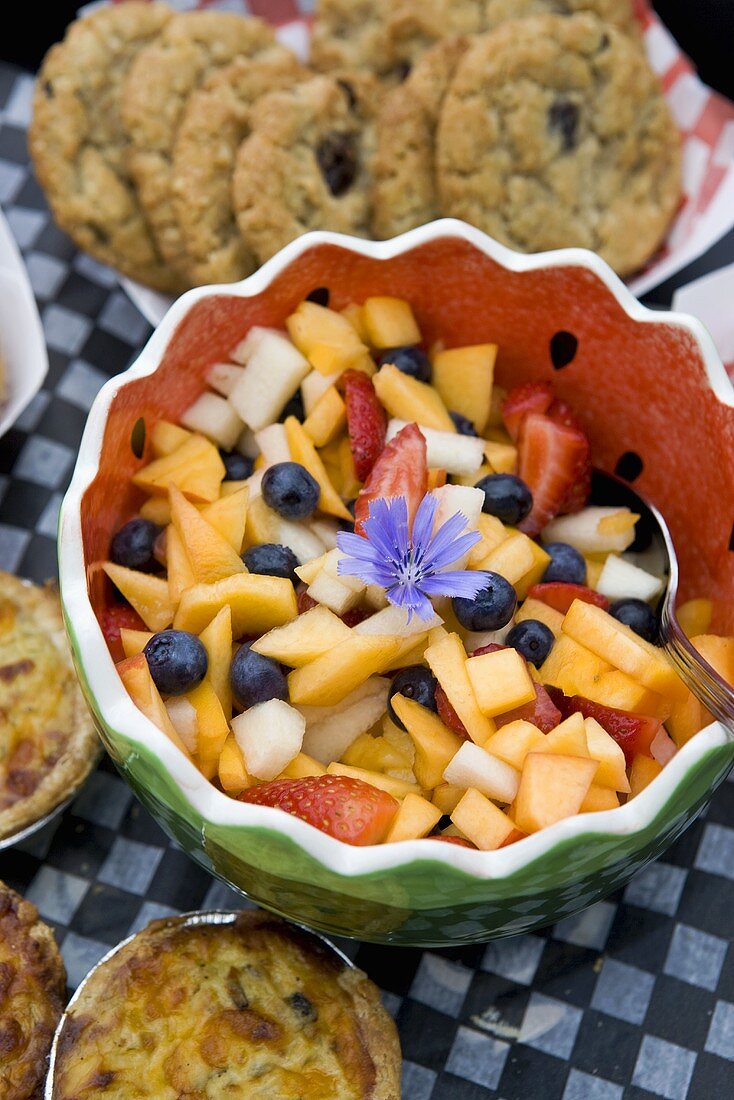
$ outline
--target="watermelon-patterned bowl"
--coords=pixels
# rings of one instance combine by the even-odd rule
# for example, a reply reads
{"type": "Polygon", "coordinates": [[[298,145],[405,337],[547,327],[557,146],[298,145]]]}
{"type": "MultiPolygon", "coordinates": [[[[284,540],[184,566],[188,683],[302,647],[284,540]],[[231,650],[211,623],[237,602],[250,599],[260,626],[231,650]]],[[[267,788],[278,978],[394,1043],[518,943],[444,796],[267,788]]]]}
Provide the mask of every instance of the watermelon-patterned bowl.
{"type": "MultiPolygon", "coordinates": [[[[501,850],[484,852],[417,840],[364,848],[351,847],[278,810],[236,802],[212,785],[134,705],[121,684],[97,621],[111,595],[94,563],[107,557],[111,533],[136,512],[141,497],[129,478],[147,459],[138,446],[143,428],[162,418],[175,420],[204,388],[205,368],[222,358],[253,324],[276,326],[315,288],[328,287],[335,308],[374,294],[409,298],[425,338],[457,345],[492,341],[500,345],[496,376],[504,387],[533,378],[552,379],[560,396],[572,402],[592,441],[595,464],[608,471],[635,469],[634,488],[659,507],[670,526],[680,562],[680,597],[710,595],[715,603],[714,631],[734,634],[734,394],[709,335],[692,317],[645,310],[604,263],[589,252],[573,249],[532,256],[516,254],[462,223],[443,220],[380,244],[320,232],[299,238],[241,284],[193,289],[173,305],[132,368],[107,383],[93,406],[60,518],[61,599],[79,676],[105,746],[143,803],[195,861],[263,906],[321,931],[387,943],[425,945],[460,944],[518,933],[555,921],[613,892],[669,845],[697,815],[734,762],[734,732],[727,722],[714,722],[691,739],[643,792],[621,808],[569,818],[501,850]]],[[[699,658],[703,698],[706,671],[699,658]]]]}

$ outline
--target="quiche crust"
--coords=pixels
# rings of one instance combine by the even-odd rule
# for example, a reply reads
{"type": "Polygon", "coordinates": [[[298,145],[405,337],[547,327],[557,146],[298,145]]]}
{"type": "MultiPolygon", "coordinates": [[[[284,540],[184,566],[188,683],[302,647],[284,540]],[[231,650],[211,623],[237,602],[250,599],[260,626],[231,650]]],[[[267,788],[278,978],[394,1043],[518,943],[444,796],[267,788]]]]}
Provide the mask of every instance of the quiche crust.
{"type": "Polygon", "coordinates": [[[381,1004],[376,986],[360,971],[348,965],[318,939],[262,911],[247,911],[224,923],[195,923],[184,917],[153,922],[92,973],[69,1010],[59,1035],[52,1100],[147,1098],[158,1100],[240,1098],[251,1100],[400,1100],[400,1049],[395,1025],[381,1004]]]}
{"type": "Polygon", "coordinates": [[[92,720],[77,681],[65,632],[58,595],[54,587],[41,588],[7,573],[0,573],[0,841],[39,821],[77,789],[97,761],[99,744],[92,720]]]}

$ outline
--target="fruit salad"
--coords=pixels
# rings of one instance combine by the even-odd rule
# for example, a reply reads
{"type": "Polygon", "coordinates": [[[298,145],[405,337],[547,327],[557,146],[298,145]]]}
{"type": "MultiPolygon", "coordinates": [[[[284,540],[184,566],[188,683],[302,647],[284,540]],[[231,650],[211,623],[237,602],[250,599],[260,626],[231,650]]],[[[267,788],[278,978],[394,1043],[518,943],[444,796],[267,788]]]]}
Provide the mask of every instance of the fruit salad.
{"type": "MultiPolygon", "coordinates": [[[[138,512],[111,535],[109,560],[101,564],[115,592],[101,622],[123,683],[139,709],[227,796],[287,812],[347,843],[360,845],[424,839],[489,850],[512,844],[568,816],[612,809],[639,794],[710,717],[680,679],[659,644],[656,608],[666,583],[634,553],[638,516],[627,508],[590,504],[592,448],[576,413],[545,381],[504,389],[494,383],[495,344],[426,348],[409,302],[376,296],[338,311],[319,300],[303,300],[279,330],[253,326],[225,361],[210,365],[204,391],[176,422],[148,424],[147,451],[132,479],[140,494],[138,512]]],[[[700,652],[725,679],[734,683],[734,640],[710,634],[711,602],[704,596],[679,608],[680,621],[700,652]]]]}

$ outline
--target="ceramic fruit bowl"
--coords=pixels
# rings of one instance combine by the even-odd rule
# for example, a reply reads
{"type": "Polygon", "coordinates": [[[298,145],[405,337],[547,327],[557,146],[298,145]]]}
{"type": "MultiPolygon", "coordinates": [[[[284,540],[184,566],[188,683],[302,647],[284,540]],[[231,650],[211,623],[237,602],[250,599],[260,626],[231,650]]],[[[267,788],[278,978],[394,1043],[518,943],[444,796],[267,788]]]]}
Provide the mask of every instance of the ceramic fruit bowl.
{"type": "MultiPolygon", "coordinates": [[[[133,704],[120,681],[97,622],[111,593],[93,563],[107,557],[111,533],[135,513],[140,499],[129,478],[147,459],[141,435],[160,418],[175,420],[204,388],[204,370],[222,358],[253,324],[277,326],[313,289],[327,287],[336,309],[375,294],[409,298],[426,340],[458,345],[490,340],[499,344],[498,382],[506,387],[530,379],[552,379],[559,395],[572,403],[592,441],[595,464],[608,472],[620,471],[659,508],[670,526],[680,562],[680,599],[708,595],[715,601],[714,631],[734,634],[733,510],[734,395],[709,335],[694,318],[643,309],[606,265],[591,253],[574,249],[527,257],[512,252],[458,221],[438,221],[389,242],[372,243],[322,232],[301,237],[241,284],[193,289],[173,305],[133,367],[105,385],[92,408],[71,487],[63,504],[60,532],[61,589],[65,615],[81,682],[107,749],[143,803],[197,862],[265,907],[319,930],[381,942],[429,945],[466,943],[517,933],[556,921],[615,890],[668,846],[697,815],[734,762],[734,696],[724,687],[722,718],[693,737],[641,794],[619,809],[570,818],[506,848],[489,853],[417,840],[364,848],[350,847],[277,810],[236,802],[216,789],[133,704]]],[[[709,675],[694,650],[692,671],[709,675]]]]}

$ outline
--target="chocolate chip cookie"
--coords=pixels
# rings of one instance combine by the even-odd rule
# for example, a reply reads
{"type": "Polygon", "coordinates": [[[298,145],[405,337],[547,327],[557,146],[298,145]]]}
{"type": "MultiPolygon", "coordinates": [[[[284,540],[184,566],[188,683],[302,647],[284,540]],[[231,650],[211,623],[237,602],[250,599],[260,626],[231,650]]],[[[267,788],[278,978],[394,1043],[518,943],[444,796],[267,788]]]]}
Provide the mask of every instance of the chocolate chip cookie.
{"type": "Polygon", "coordinates": [[[252,55],[235,59],[229,66],[215,72],[188,100],[179,129],[173,153],[172,184],[174,208],[186,251],[185,267],[192,283],[231,282],[245,277],[256,269],[257,259],[238,229],[233,207],[231,183],[237,149],[249,132],[250,111],[260,96],[276,89],[288,87],[310,75],[292,53],[277,43],[271,43],[252,55]]]}
{"type": "Polygon", "coordinates": [[[234,204],[240,231],[262,262],[290,241],[312,229],[326,229],[368,237],[370,230],[374,128],[373,121],[379,98],[378,81],[366,74],[353,74],[338,80],[322,75],[283,91],[274,92],[259,101],[252,117],[253,131],[238,151],[233,188],[234,204]]]}
{"type": "Polygon", "coordinates": [[[405,81],[385,96],[376,120],[376,146],[374,164],[375,180],[373,230],[378,238],[389,238],[441,216],[435,177],[435,135],[444,98],[459,61],[470,44],[467,38],[459,37],[438,42],[424,54],[405,81]]]}
{"type": "Polygon", "coordinates": [[[224,12],[196,11],[176,16],[170,20],[158,41],[139,53],[127,76],[122,95],[122,117],[130,139],[129,166],[160,251],[171,266],[181,273],[186,272],[186,247],[175,213],[172,186],[172,158],[176,137],[189,95],[216,70],[230,64],[237,56],[252,57],[274,45],[272,29],[262,21],[224,12]]]}
{"type": "Polygon", "coordinates": [[[37,79],[29,144],[37,175],[47,195],[55,220],[80,248],[127,275],[161,291],[175,292],[183,288],[180,279],[171,271],[158,250],[149,225],[137,197],[127,163],[128,141],[120,115],[122,87],[135,58],[155,41],[172,16],[165,4],[130,1],[124,4],[103,7],[71,25],[64,40],[49,51],[37,79]]]}
{"type": "Polygon", "coordinates": [[[661,243],[678,204],[681,191],[681,141],[657,81],[636,41],[587,13],[572,16],[548,15],[507,23],[477,41],[462,59],[445,99],[437,135],[437,175],[442,213],[462,218],[522,252],[576,245],[596,250],[621,275],[631,274],[645,263],[661,243]]]}

